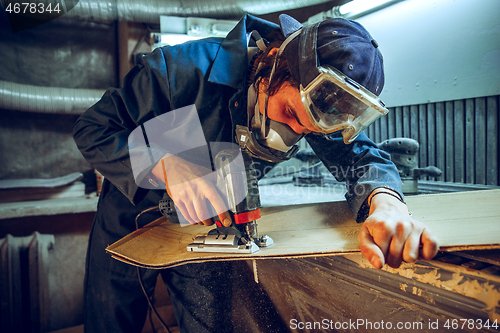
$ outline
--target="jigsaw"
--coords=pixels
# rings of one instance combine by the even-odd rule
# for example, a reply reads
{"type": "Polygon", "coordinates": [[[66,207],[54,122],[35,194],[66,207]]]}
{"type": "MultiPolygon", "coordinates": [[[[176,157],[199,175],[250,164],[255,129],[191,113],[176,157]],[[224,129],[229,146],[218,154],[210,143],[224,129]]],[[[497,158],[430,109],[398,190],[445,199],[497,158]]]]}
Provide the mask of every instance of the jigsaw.
{"type": "MultiPolygon", "coordinates": [[[[226,149],[218,153],[214,160],[217,176],[217,188],[222,197],[226,199],[232,220],[232,226],[224,227],[215,211],[209,204],[216,227],[204,235],[198,236],[187,246],[187,250],[195,252],[238,253],[254,253],[261,247],[266,247],[273,244],[273,239],[266,235],[259,236],[256,220],[260,218],[260,202],[257,173],[250,155],[245,151],[238,149],[226,149]]],[[[175,210],[170,198],[170,206],[165,204],[169,202],[164,198],[160,204],[160,211],[169,218],[175,210]]]]}

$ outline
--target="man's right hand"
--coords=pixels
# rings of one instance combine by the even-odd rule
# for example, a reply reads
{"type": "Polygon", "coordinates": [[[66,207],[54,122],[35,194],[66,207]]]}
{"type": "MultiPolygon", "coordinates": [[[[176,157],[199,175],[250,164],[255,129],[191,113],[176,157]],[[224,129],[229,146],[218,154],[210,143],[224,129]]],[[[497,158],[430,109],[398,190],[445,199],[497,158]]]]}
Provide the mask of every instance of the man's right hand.
{"type": "Polygon", "coordinates": [[[167,192],[174,202],[176,207],[187,221],[192,224],[202,224],[208,226],[213,225],[212,215],[207,206],[207,200],[211,203],[224,226],[230,226],[232,222],[226,203],[221,197],[216,187],[216,173],[204,167],[194,164],[174,155],[166,154],[155,166],[152,170],[153,175],[158,179],[164,181],[167,192]]]}

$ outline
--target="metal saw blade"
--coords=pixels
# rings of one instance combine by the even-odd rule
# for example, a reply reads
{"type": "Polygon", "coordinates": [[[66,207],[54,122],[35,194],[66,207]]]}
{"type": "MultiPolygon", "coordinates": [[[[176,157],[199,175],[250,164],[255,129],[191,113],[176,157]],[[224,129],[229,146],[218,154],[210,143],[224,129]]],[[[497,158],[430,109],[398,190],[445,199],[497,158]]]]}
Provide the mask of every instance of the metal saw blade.
{"type": "Polygon", "coordinates": [[[259,250],[259,247],[254,243],[256,242],[251,241],[246,244],[240,245],[238,244],[239,238],[235,235],[229,235],[225,236],[219,235],[208,235],[204,236],[198,236],[194,239],[193,243],[187,244],[187,250],[191,252],[199,252],[222,253],[247,253],[251,254],[259,250]]]}

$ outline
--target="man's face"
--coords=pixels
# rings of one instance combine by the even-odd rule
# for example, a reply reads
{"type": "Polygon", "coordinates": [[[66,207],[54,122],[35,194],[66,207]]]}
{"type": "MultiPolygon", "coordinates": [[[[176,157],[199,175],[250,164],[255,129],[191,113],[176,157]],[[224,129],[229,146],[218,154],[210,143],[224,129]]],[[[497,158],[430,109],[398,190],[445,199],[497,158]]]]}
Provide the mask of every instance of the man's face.
{"type": "MultiPolygon", "coordinates": [[[[295,132],[298,134],[305,134],[316,131],[307,116],[301,101],[300,93],[298,89],[286,83],[273,95],[269,96],[268,103],[267,116],[272,120],[286,124],[295,132]]],[[[266,92],[265,94],[265,89],[259,89],[259,105],[260,111],[263,115],[264,109],[266,92]]]]}

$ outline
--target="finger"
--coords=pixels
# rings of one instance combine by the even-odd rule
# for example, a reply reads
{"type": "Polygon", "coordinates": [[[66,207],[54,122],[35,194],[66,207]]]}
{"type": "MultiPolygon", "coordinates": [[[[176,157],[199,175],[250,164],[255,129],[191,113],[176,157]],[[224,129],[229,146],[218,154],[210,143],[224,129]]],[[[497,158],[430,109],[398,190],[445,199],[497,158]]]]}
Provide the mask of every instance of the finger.
{"type": "Polygon", "coordinates": [[[383,267],[385,263],[384,254],[380,247],[375,244],[373,239],[366,225],[363,225],[358,236],[360,244],[360,249],[363,256],[368,259],[374,268],[379,269],[383,267]]]}
{"type": "Polygon", "coordinates": [[[187,201],[188,202],[184,202],[184,204],[186,211],[188,215],[188,218],[185,218],[192,224],[196,224],[201,221],[199,220],[197,216],[196,211],[193,205],[193,202],[187,201]]]}
{"type": "Polygon", "coordinates": [[[420,249],[421,229],[417,231],[412,231],[408,237],[405,243],[403,253],[403,259],[404,261],[409,263],[411,262],[415,262],[418,258],[418,257],[420,249]]]}
{"type": "Polygon", "coordinates": [[[372,238],[374,243],[379,247],[384,257],[387,258],[391,243],[394,232],[390,229],[386,223],[372,223],[367,225],[367,229],[372,238]]]}
{"type": "Polygon", "coordinates": [[[212,219],[208,219],[197,223],[197,225],[210,226],[214,224],[213,220],[212,219]]]}
{"type": "Polygon", "coordinates": [[[211,218],[209,219],[203,220],[203,221],[198,223],[198,224],[208,226],[210,226],[214,224],[214,222],[211,218]]]}
{"type": "Polygon", "coordinates": [[[400,222],[397,223],[395,232],[392,238],[390,248],[387,257],[387,263],[390,267],[397,268],[401,265],[403,258],[403,250],[407,239],[412,230],[412,226],[406,223],[400,222]]]}
{"type": "Polygon", "coordinates": [[[213,224],[210,214],[207,207],[205,198],[202,199],[204,200],[195,200],[194,205],[198,220],[198,224],[209,226],[213,224]]]}
{"type": "Polygon", "coordinates": [[[430,229],[425,228],[422,234],[421,240],[422,244],[421,254],[423,258],[429,260],[433,258],[437,253],[439,249],[439,243],[437,239],[430,229]]]}
{"type": "Polygon", "coordinates": [[[231,225],[232,221],[231,216],[228,210],[227,206],[224,201],[220,196],[218,192],[212,187],[206,190],[207,198],[213,206],[218,215],[220,220],[223,225],[227,227],[231,225]]]}

